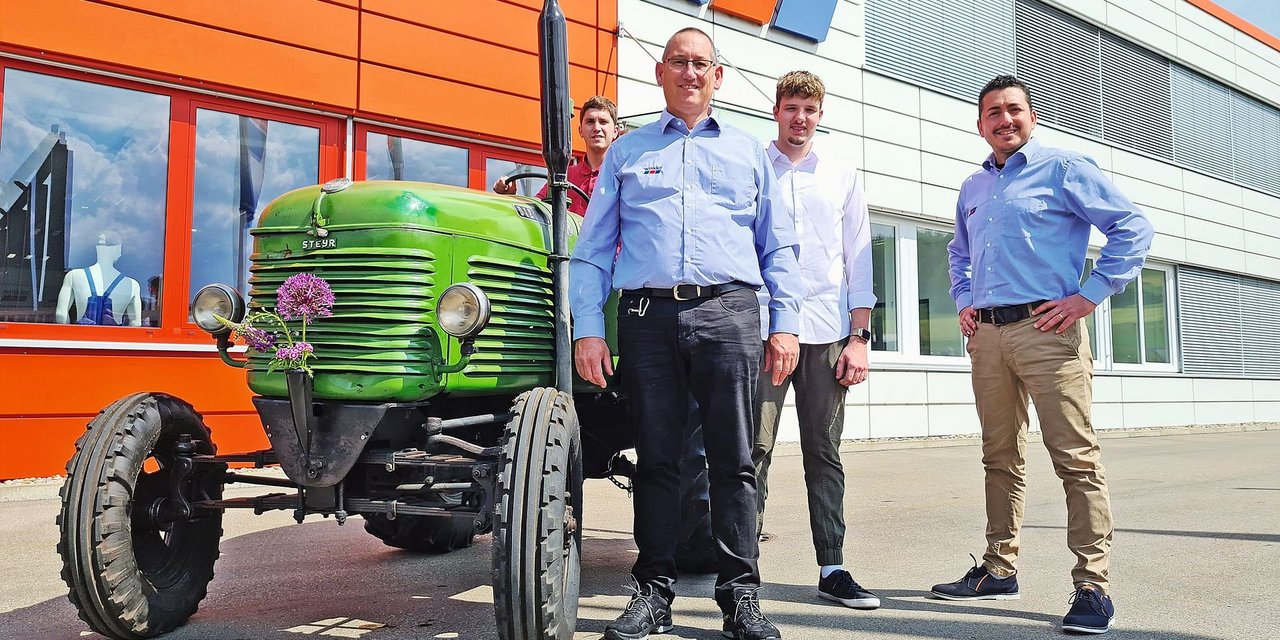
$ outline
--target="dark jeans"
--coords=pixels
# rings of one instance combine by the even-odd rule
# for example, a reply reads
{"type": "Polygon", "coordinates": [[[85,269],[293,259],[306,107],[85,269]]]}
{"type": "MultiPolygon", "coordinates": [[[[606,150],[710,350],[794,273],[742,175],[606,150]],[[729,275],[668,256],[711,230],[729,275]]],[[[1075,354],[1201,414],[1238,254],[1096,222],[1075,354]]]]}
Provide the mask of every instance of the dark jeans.
{"type": "Polygon", "coordinates": [[[779,423],[788,387],[794,385],[811,531],[818,565],[841,565],[846,527],[844,517],[845,476],[839,452],[844,423],[844,400],[848,390],[836,380],[834,372],[840,354],[847,342],[847,338],[833,343],[823,344],[802,344],[797,369],[778,386],[773,386],[769,374],[761,375],[758,394],[760,418],[753,457],[756,464],[759,489],[759,526],[762,526],[768,490],[768,473],[779,423]]]}
{"type": "Polygon", "coordinates": [[[674,557],[680,528],[680,471],[690,394],[699,406],[709,472],[712,520],[719,568],[715,598],[723,611],[733,612],[733,588],[759,586],[758,547],[755,522],[757,505],[755,471],[751,456],[754,434],[753,418],[756,386],[763,349],[759,336],[759,307],[753,290],[743,289],[714,298],[685,301],[624,295],[619,303],[619,350],[623,389],[629,395],[638,461],[634,483],[635,539],[640,554],[631,572],[642,586],[647,585],[668,599],[673,599],[677,571],[674,557]]]}

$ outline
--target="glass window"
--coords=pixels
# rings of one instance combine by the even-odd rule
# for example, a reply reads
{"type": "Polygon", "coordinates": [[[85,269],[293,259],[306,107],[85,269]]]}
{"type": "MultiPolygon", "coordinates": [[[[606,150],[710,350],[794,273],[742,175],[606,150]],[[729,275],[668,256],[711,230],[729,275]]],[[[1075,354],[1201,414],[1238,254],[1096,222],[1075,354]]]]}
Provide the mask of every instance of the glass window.
{"type": "Polygon", "coordinates": [[[464,187],[468,186],[469,149],[402,137],[392,136],[370,131],[367,136],[366,159],[366,177],[370,180],[406,180],[430,182],[464,187]]]}
{"type": "Polygon", "coordinates": [[[1142,299],[1143,335],[1146,363],[1171,363],[1171,356],[1169,346],[1169,330],[1167,316],[1165,271],[1156,269],[1143,269],[1140,290],[1142,299]]]}
{"type": "Polygon", "coordinates": [[[1111,320],[1110,324],[1111,335],[1112,358],[1115,363],[1130,364],[1141,364],[1138,306],[1138,283],[1131,283],[1124,291],[1110,296],[1111,320]]]}
{"type": "Polygon", "coordinates": [[[871,344],[873,350],[884,351],[899,351],[899,321],[896,248],[896,228],[890,225],[874,223],[870,225],[872,238],[873,280],[873,292],[878,300],[872,311],[871,326],[872,337],[871,344]]]}
{"type": "Polygon", "coordinates": [[[5,72],[0,141],[0,320],[11,322],[153,326],[159,324],[159,281],[163,263],[170,110],[169,97],[122,88],[10,69],[5,72]]]}
{"type": "MultiPolygon", "coordinates": [[[[487,158],[485,163],[486,171],[486,178],[485,189],[491,188],[498,178],[515,174],[531,172],[545,174],[546,170],[543,166],[536,164],[526,164],[495,158],[487,158]]],[[[528,196],[535,196],[546,185],[546,181],[542,179],[526,179],[518,181],[517,194],[528,196]]]]}
{"type": "Polygon", "coordinates": [[[963,356],[965,352],[954,302],[950,295],[950,279],[947,267],[949,258],[947,246],[953,237],[953,233],[924,228],[917,228],[917,267],[919,286],[919,307],[920,355],[963,356]]]}
{"type": "Polygon", "coordinates": [[[1160,269],[1144,268],[1139,279],[1128,286],[1125,291],[1110,297],[1113,361],[1120,364],[1171,363],[1170,340],[1168,322],[1166,272],[1160,269]]]}
{"type": "Polygon", "coordinates": [[[196,160],[194,180],[191,276],[189,295],[193,297],[202,286],[217,282],[230,284],[246,295],[252,243],[249,232],[268,203],[284,192],[318,182],[320,132],[317,128],[199,108],[196,119],[196,160]]]}

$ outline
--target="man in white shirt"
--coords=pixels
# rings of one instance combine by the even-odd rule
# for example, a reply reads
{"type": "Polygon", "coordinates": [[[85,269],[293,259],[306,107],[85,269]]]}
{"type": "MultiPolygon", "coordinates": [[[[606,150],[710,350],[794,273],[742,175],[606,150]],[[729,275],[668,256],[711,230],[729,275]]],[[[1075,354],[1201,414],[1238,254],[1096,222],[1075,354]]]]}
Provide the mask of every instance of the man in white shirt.
{"type": "Polygon", "coordinates": [[[844,399],[849,386],[863,382],[868,374],[869,317],[877,299],[872,290],[872,256],[867,206],[857,171],[813,149],[814,134],[823,114],[824,84],[815,74],[797,70],[778,79],[774,112],[779,134],[767,149],[776,176],[779,198],[794,215],[800,242],[800,258],[805,297],[801,305],[801,348],[798,365],[790,376],[774,370],[765,362],[757,394],[759,422],[753,456],[757,471],[759,519],[762,524],[767,490],[767,474],[787,387],[794,385],[812,534],[820,573],[819,596],[855,608],[879,608],[880,599],[860,586],[842,566],[845,529],[843,506],[845,479],[839,453],[844,421],[844,399]]]}

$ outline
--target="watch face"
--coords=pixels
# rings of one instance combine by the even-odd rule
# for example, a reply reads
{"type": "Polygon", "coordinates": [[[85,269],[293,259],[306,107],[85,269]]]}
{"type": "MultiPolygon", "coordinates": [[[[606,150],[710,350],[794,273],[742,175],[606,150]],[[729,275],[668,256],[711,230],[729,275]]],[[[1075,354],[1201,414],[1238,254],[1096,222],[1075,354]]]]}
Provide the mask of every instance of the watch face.
{"type": "Polygon", "coordinates": [[[852,336],[863,340],[869,342],[871,338],[871,333],[868,329],[864,328],[860,328],[852,331],[852,336]]]}

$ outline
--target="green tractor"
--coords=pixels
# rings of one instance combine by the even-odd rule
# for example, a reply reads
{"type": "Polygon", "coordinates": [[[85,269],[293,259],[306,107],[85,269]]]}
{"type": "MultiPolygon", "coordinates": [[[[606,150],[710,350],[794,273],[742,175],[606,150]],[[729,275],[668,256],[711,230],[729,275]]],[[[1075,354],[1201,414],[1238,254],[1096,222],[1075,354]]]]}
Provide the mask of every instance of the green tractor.
{"type": "MultiPolygon", "coordinates": [[[[183,625],[204,597],[218,554],[225,509],[292,510],[296,520],[318,513],[342,523],[352,515],[362,516],[366,530],[389,546],[414,551],[445,552],[471,546],[474,536],[492,531],[494,595],[499,635],[505,640],[571,639],[576,622],[582,533],[582,480],[628,474],[625,402],[616,392],[592,387],[573,377],[567,298],[567,255],[579,226],[566,212],[565,175],[570,152],[564,19],[555,0],[548,0],[541,16],[544,150],[553,184],[550,203],[422,183],[336,181],[287,193],[269,204],[254,231],[249,300],[227,285],[208,285],[196,295],[191,309],[196,323],[212,334],[227,365],[244,368],[271,449],[247,454],[220,454],[198,410],[178,397],[156,392],[131,394],[104,408],[77,442],[62,492],[59,550],[70,600],[93,631],[120,640],[153,637],[183,625]],[[290,275],[310,273],[330,283],[335,301],[331,316],[314,321],[306,338],[316,349],[311,371],[271,371],[266,355],[232,358],[229,330],[216,316],[239,322],[248,309],[276,306],[276,290],[290,275]],[[231,482],[261,485],[276,491],[253,497],[224,498],[223,486],[231,482]],[[278,465],[287,477],[239,472],[232,467],[278,465]]],[[[705,565],[714,543],[704,532],[691,562],[705,565]]],[[[704,502],[685,529],[708,532],[704,502]]],[[[692,469],[691,494],[705,493],[705,470],[692,469]]]]}

